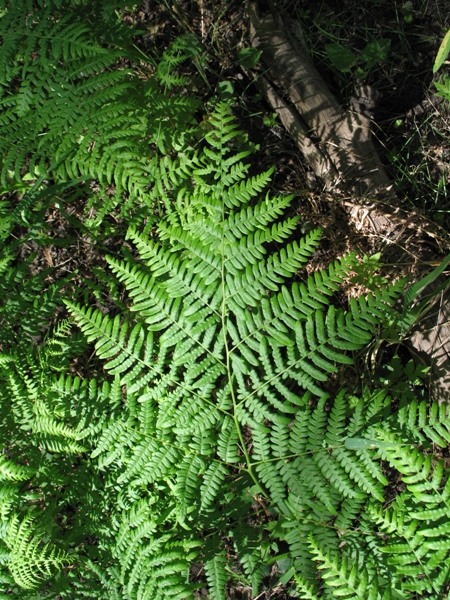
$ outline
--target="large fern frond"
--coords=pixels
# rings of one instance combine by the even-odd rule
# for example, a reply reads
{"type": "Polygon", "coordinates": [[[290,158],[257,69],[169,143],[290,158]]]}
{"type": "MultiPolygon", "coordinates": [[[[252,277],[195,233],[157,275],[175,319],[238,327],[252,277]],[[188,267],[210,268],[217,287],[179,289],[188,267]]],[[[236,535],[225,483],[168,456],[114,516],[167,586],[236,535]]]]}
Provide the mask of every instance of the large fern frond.
{"type": "MultiPolygon", "coordinates": [[[[314,578],[316,556],[307,541],[309,535],[330,550],[334,561],[339,553],[338,527],[348,533],[368,497],[383,502],[384,474],[373,454],[358,455],[346,446],[346,423],[360,436],[369,419],[364,411],[357,427],[348,396],[344,391],[331,400],[325,384],[341,365],[352,364],[352,353],[367,346],[380,323],[393,316],[392,306],[401,291],[401,282],[364,299],[352,300],[349,312],[335,306],[333,296],[356,263],[355,255],[342,258],[323,271],[298,280],[298,274],[320,244],[320,231],[313,231],[301,240],[292,239],[297,219],[281,219],[292,198],[268,195],[258,200],[271,174],[250,177],[244,160],[249,151],[237,147],[240,134],[227,105],[219,104],[210,118],[204,147],[178,176],[175,167],[159,189],[167,212],[156,233],[135,223],[127,233],[140,255],[140,260],[107,258],[112,272],[129,296],[130,315],[111,317],[100,310],[66,302],[69,311],[103,360],[104,368],[124,387],[126,395],[123,414],[106,426],[93,453],[102,469],[113,469],[117,482],[128,494],[151,493],[155,511],[170,510],[175,539],[212,522],[236,533],[236,542],[255,590],[261,580],[262,556],[238,541],[240,497],[236,496],[233,472],[249,479],[280,515],[296,569],[314,578]],[[225,526],[221,513],[227,503],[234,522],[225,526]],[[158,489],[165,492],[156,503],[153,495],[158,489]],[[336,528],[323,526],[336,518],[336,528]],[[340,517],[340,506],[345,507],[345,516],[340,517]],[[271,243],[281,246],[274,252],[271,243]]],[[[215,597],[224,597],[226,577],[224,555],[212,552],[205,557],[206,576],[215,597]]],[[[123,552],[141,552],[149,568],[152,543],[144,535],[137,550],[136,533],[123,538],[123,552]]],[[[128,585],[128,565],[122,572],[130,592],[144,571],[137,566],[128,585]]],[[[358,589],[368,588],[375,579],[371,572],[358,589]]],[[[154,543],[163,543],[157,531],[154,543]]]]}

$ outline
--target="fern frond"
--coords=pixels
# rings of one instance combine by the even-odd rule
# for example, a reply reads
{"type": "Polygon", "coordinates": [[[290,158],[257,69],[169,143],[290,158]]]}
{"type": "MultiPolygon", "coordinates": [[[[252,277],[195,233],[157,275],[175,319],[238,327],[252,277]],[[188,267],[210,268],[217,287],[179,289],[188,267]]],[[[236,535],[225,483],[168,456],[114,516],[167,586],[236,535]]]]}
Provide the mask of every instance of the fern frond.
{"type": "Polygon", "coordinates": [[[34,473],[35,473],[35,469],[30,468],[25,465],[19,465],[5,458],[4,455],[0,455],[0,480],[2,483],[10,481],[13,482],[23,481],[31,478],[34,473]]]}
{"type": "Polygon", "coordinates": [[[205,463],[200,456],[194,454],[190,455],[188,453],[181,462],[177,470],[177,479],[175,487],[175,493],[179,501],[178,508],[178,517],[181,523],[184,523],[187,515],[188,509],[192,506],[194,498],[198,496],[198,491],[200,487],[201,477],[205,470],[205,463]]]}
{"type": "Polygon", "coordinates": [[[217,442],[217,454],[226,464],[231,464],[239,462],[238,443],[239,439],[238,430],[233,420],[229,417],[225,417],[221,428],[217,442]]]}
{"type": "MultiPolygon", "coordinates": [[[[333,589],[333,595],[351,599],[355,598],[363,600],[377,600],[381,597],[378,590],[378,583],[376,577],[370,579],[366,568],[361,569],[358,564],[351,564],[345,557],[342,561],[337,554],[333,559],[329,553],[324,554],[312,536],[309,536],[309,543],[314,559],[318,564],[323,579],[328,587],[333,589]]],[[[308,593],[311,588],[307,589],[308,593]]]]}
{"type": "Polygon", "coordinates": [[[114,375],[120,375],[122,385],[130,384],[130,393],[138,391],[145,387],[148,382],[159,374],[155,368],[144,374],[153,351],[153,335],[151,331],[146,332],[138,323],[129,331],[128,323],[121,323],[120,314],[113,321],[98,310],[89,309],[85,310],[79,306],[66,301],[66,305],[84,333],[88,341],[96,340],[96,349],[100,357],[107,360],[105,367],[114,375]]]}
{"type": "Polygon", "coordinates": [[[133,453],[130,458],[125,472],[118,479],[118,483],[131,483],[136,486],[144,485],[162,478],[175,474],[177,465],[181,458],[179,450],[173,447],[162,447],[158,441],[145,439],[133,449],[133,453]]]}
{"type": "Polygon", "coordinates": [[[225,588],[228,577],[226,572],[227,560],[224,552],[216,555],[208,560],[206,560],[204,566],[209,587],[214,598],[218,600],[226,600],[226,595],[225,588]]]}
{"type": "Polygon", "coordinates": [[[170,88],[184,80],[173,72],[182,61],[199,59],[200,47],[188,37],[181,37],[164,54],[155,73],[145,82],[131,69],[123,67],[123,60],[138,62],[130,28],[119,23],[115,13],[105,9],[104,3],[85,4],[67,3],[63,6],[33,5],[26,10],[14,5],[5,9],[0,25],[3,42],[0,52],[0,62],[8,95],[2,102],[3,143],[0,141],[0,174],[3,185],[8,189],[11,172],[19,183],[26,169],[31,174],[52,172],[52,178],[61,181],[95,179],[100,183],[100,190],[92,202],[98,214],[88,222],[90,227],[97,228],[108,210],[123,204],[122,192],[128,193],[128,208],[145,203],[152,207],[158,201],[149,189],[159,176],[152,167],[156,146],[165,154],[175,146],[180,149],[197,129],[194,114],[199,104],[195,97],[181,94],[174,98],[170,88]],[[114,187],[112,197],[106,188],[114,187]]]}
{"type": "Polygon", "coordinates": [[[229,476],[229,472],[227,468],[223,463],[217,461],[211,463],[207,470],[204,472],[201,488],[201,511],[207,511],[210,506],[212,506],[219,493],[219,492],[223,487],[224,480],[229,476]]]}
{"type": "MultiPolygon", "coordinates": [[[[116,596],[122,588],[130,598],[190,597],[189,563],[180,549],[206,537],[202,553],[209,591],[216,598],[225,598],[228,575],[227,555],[216,548],[223,536],[233,540],[255,595],[266,567],[264,550],[279,540],[287,543],[292,561],[285,577],[301,575],[304,594],[316,597],[323,585],[327,596],[385,598],[390,584],[408,575],[391,561],[400,538],[400,512],[381,536],[385,521],[364,514],[369,503],[388,520],[384,507],[384,487],[388,484],[382,460],[401,472],[417,501],[444,488],[444,469],[416,456],[405,458],[400,451],[396,429],[384,417],[390,403],[385,393],[356,399],[343,390],[332,398],[328,381],[345,365],[353,364],[352,352],[366,348],[380,326],[396,317],[392,307],[401,291],[401,283],[350,303],[349,311],[337,307],[333,297],[356,263],[356,256],[349,256],[304,279],[299,273],[319,245],[320,233],[317,229],[301,239],[290,242],[297,220],[282,217],[292,197],[261,195],[271,173],[249,178],[248,147],[242,147],[239,130],[227,105],[219,103],[207,122],[202,148],[151,166],[154,187],[146,192],[144,203],[160,200],[166,214],[157,227],[142,207],[126,236],[140,254],[108,259],[122,313],[112,317],[67,301],[68,310],[94,348],[108,376],[114,377],[114,397],[100,428],[86,429],[86,415],[76,435],[92,444],[91,457],[113,496],[118,486],[111,539],[120,540],[113,554],[119,566],[109,568],[116,596]],[[252,494],[270,515],[266,533],[257,528],[245,539],[239,534],[250,510],[256,510],[252,494]]],[[[110,183],[137,194],[112,160],[118,153],[137,174],[140,168],[126,152],[126,134],[115,141],[114,152],[96,155],[102,162],[103,185],[110,183]]],[[[442,539],[447,515],[440,516],[437,525],[423,524],[431,568],[446,551],[442,539]]],[[[443,414],[432,433],[445,439],[443,414]]]]}
{"type": "Polygon", "coordinates": [[[295,575],[295,581],[298,589],[300,593],[300,598],[303,600],[318,600],[319,596],[318,591],[309,581],[305,580],[305,578],[300,575],[295,575]]]}
{"type": "Polygon", "coordinates": [[[48,543],[44,544],[40,538],[36,536],[33,524],[34,519],[30,514],[21,521],[16,514],[10,519],[7,537],[5,541],[10,550],[9,567],[16,583],[22,588],[26,590],[36,589],[43,581],[53,575],[55,570],[60,569],[69,562],[69,557],[65,552],[48,543]]]}
{"type": "Polygon", "coordinates": [[[254,451],[252,457],[256,462],[255,467],[262,483],[266,486],[274,500],[279,506],[283,506],[286,496],[286,490],[285,485],[277,469],[274,469],[272,464],[269,462],[271,457],[270,446],[270,441],[268,436],[269,430],[261,425],[253,428],[253,435],[254,451]]]}
{"type": "Polygon", "coordinates": [[[138,436],[133,440],[132,432],[125,421],[118,419],[112,421],[104,426],[104,430],[100,436],[95,448],[91,454],[91,458],[95,458],[103,453],[104,455],[99,463],[99,467],[102,468],[107,466],[119,458],[123,459],[125,455],[125,441],[137,441],[138,436]]]}

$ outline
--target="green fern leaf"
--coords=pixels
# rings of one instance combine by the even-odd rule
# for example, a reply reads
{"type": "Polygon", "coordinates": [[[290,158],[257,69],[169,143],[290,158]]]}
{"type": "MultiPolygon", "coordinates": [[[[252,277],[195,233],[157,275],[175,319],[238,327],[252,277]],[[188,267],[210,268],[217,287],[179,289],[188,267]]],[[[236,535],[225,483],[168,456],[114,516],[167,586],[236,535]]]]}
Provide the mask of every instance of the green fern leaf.
{"type": "Polygon", "coordinates": [[[48,543],[44,544],[38,536],[34,535],[33,518],[30,514],[20,522],[17,514],[10,519],[6,542],[10,550],[9,567],[16,583],[22,588],[26,590],[36,589],[43,581],[53,575],[54,571],[60,569],[70,561],[67,554],[48,543]]]}
{"type": "Polygon", "coordinates": [[[219,493],[224,481],[229,475],[229,471],[223,463],[217,462],[212,462],[204,474],[201,489],[201,511],[207,511],[212,506],[219,493]]]}
{"type": "Polygon", "coordinates": [[[354,598],[376,600],[380,598],[378,590],[378,583],[376,577],[370,580],[366,569],[360,570],[357,564],[349,565],[347,559],[340,560],[339,556],[332,558],[329,553],[325,555],[319,547],[312,536],[309,536],[309,543],[314,556],[314,560],[318,562],[321,570],[323,579],[327,587],[333,590],[332,595],[344,598],[354,598]]]}
{"type": "Polygon", "coordinates": [[[201,457],[197,455],[187,455],[180,464],[177,470],[177,479],[175,488],[175,492],[179,500],[178,511],[178,517],[182,523],[184,523],[189,509],[192,505],[195,497],[198,496],[198,491],[201,481],[200,477],[202,476],[205,470],[205,464],[201,457]]]}
{"type": "Polygon", "coordinates": [[[208,583],[213,597],[218,600],[226,600],[226,594],[225,589],[227,578],[226,568],[227,560],[224,553],[220,553],[205,562],[204,566],[208,583]]]}

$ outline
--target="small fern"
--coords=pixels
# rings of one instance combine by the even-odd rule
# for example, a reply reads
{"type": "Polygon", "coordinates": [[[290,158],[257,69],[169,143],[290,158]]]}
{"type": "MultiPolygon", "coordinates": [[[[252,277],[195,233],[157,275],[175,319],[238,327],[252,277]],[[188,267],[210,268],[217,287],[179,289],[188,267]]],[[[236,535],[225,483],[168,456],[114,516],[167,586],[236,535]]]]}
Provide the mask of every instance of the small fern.
{"type": "Polygon", "coordinates": [[[42,544],[40,536],[36,537],[33,530],[33,519],[31,515],[20,521],[15,514],[9,521],[7,536],[5,541],[10,551],[9,558],[10,569],[16,583],[25,590],[32,590],[39,586],[42,581],[52,576],[55,570],[61,569],[63,565],[68,563],[70,559],[62,550],[58,550],[49,544],[42,544]]]}

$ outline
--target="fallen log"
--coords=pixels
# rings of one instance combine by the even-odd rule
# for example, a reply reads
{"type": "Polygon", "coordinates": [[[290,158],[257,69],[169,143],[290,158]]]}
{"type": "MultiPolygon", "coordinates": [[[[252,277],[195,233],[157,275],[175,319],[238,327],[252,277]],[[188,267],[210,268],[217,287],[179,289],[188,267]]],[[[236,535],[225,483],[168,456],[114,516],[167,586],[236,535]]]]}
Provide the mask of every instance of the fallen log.
{"type": "Polygon", "coordinates": [[[392,186],[374,147],[370,132],[370,119],[355,111],[345,111],[331,93],[306,53],[286,32],[271,14],[260,19],[254,4],[249,4],[251,45],[262,51],[262,59],[267,69],[264,75],[257,78],[256,83],[266,99],[276,111],[301,150],[308,158],[315,173],[325,184],[326,188],[338,188],[359,196],[381,195],[393,198],[392,186]]]}

